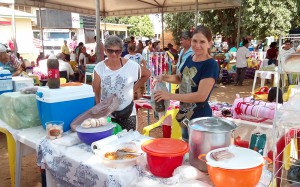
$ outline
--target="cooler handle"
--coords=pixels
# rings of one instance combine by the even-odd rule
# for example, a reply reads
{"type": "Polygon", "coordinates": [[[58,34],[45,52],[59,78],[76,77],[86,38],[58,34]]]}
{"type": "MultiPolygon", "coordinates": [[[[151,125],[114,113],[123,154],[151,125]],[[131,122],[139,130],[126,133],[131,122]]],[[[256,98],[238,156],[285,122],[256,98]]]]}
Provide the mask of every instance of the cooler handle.
{"type": "Polygon", "coordinates": [[[44,97],[43,96],[43,93],[41,92],[36,92],[36,95],[40,98],[44,97]]]}

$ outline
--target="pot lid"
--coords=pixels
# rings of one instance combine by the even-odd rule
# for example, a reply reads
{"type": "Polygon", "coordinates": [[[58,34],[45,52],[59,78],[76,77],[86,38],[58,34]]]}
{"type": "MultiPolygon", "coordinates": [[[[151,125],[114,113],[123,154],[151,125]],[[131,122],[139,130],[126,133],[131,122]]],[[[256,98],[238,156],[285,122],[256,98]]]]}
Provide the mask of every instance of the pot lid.
{"type": "Polygon", "coordinates": [[[199,131],[209,132],[218,133],[228,132],[236,128],[237,127],[236,124],[228,120],[222,118],[210,117],[203,117],[199,118],[196,118],[190,121],[189,123],[189,127],[194,130],[199,131]]]}
{"type": "Polygon", "coordinates": [[[210,151],[206,156],[207,164],[213,167],[217,167],[225,169],[247,169],[251,168],[256,167],[264,163],[264,159],[262,155],[261,155],[257,152],[251,149],[239,147],[231,146],[229,147],[221,148],[210,151]],[[211,157],[211,153],[223,150],[227,150],[226,149],[233,154],[234,154],[234,157],[227,159],[217,161],[215,160],[211,157]]]}
{"type": "Polygon", "coordinates": [[[103,126],[92,128],[84,128],[80,126],[82,125],[78,125],[76,128],[76,132],[85,133],[96,133],[106,131],[111,129],[115,127],[116,125],[112,123],[108,123],[108,124],[103,126]]]}
{"type": "Polygon", "coordinates": [[[175,139],[167,138],[155,138],[157,139],[152,139],[147,141],[143,143],[141,147],[143,151],[152,155],[157,156],[166,157],[181,156],[188,152],[189,151],[189,147],[188,143],[184,142],[185,141],[175,139]]]}

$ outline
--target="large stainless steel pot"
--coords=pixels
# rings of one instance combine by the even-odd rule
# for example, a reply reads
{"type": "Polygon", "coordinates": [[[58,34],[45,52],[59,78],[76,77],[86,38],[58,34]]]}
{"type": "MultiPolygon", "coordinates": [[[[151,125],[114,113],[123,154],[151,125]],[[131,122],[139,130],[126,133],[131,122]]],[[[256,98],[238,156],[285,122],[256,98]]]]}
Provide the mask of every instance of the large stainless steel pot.
{"type": "Polygon", "coordinates": [[[232,122],[225,119],[212,117],[204,117],[200,118],[196,118],[190,121],[183,122],[188,126],[189,130],[189,143],[190,147],[189,156],[189,161],[191,165],[197,168],[202,171],[207,171],[206,163],[198,159],[199,154],[206,154],[210,151],[218,148],[227,147],[233,143],[233,139],[232,132],[237,126],[232,122]]]}

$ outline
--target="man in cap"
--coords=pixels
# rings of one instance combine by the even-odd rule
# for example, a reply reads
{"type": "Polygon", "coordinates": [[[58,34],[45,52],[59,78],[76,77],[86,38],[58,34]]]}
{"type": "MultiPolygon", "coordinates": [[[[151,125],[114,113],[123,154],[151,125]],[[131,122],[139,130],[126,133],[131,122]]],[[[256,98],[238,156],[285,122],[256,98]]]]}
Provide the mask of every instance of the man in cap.
{"type": "Polygon", "coordinates": [[[180,39],[180,44],[182,48],[180,51],[177,65],[177,69],[179,72],[184,65],[187,58],[193,54],[193,51],[191,47],[191,40],[192,36],[191,32],[187,31],[183,32],[182,33],[180,39]]]}
{"type": "Polygon", "coordinates": [[[9,52],[8,53],[7,47],[2,44],[0,44],[0,67],[1,67],[5,70],[9,70],[12,74],[12,76],[17,76],[23,71],[21,65],[21,61],[19,61],[17,57],[13,54],[9,52]]]}

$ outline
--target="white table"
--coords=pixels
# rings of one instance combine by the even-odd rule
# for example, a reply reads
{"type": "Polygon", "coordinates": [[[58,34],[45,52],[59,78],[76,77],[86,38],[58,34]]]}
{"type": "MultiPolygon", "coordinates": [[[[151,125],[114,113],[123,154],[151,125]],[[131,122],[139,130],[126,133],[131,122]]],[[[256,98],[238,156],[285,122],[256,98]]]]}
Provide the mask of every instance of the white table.
{"type": "Polygon", "coordinates": [[[36,153],[37,147],[41,141],[42,140],[46,137],[46,132],[41,125],[36,127],[34,127],[26,129],[18,130],[18,132],[16,135],[16,167],[15,186],[17,187],[21,186],[21,172],[22,160],[22,156],[27,154],[30,153],[36,153]]]}
{"type": "Polygon", "coordinates": [[[242,125],[246,125],[260,127],[270,129],[272,128],[273,122],[272,120],[268,120],[264,122],[253,122],[240,119],[228,118],[224,118],[226,119],[233,122],[237,125],[239,126],[242,125]]]}

